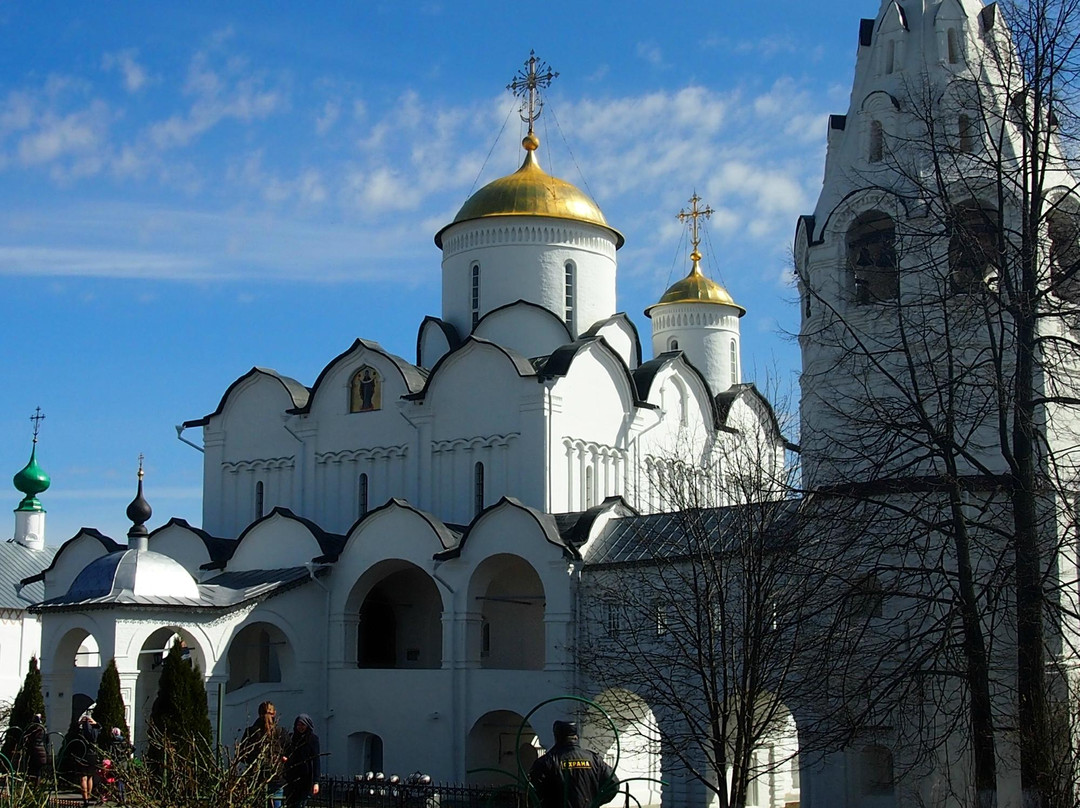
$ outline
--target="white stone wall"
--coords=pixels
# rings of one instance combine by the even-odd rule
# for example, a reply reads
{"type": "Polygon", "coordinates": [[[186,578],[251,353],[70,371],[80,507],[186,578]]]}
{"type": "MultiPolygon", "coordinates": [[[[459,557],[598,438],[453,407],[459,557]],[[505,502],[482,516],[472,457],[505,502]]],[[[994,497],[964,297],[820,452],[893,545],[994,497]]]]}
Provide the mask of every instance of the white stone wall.
{"type": "Polygon", "coordinates": [[[593,324],[614,314],[616,310],[615,280],[616,266],[614,233],[601,227],[572,221],[532,216],[506,216],[493,219],[464,222],[449,228],[443,235],[443,319],[454,325],[463,336],[472,333],[471,271],[473,266],[480,266],[479,316],[521,299],[548,309],[562,321],[566,318],[565,294],[566,262],[572,262],[575,268],[574,310],[569,327],[574,337],[593,324]]]}

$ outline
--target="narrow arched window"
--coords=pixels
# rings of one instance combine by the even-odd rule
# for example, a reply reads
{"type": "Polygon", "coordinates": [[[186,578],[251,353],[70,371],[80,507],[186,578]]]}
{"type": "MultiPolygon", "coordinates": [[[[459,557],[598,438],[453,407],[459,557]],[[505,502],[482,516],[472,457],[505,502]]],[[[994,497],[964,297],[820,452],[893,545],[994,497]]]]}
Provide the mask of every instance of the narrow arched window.
{"type": "Polygon", "coordinates": [[[730,354],[730,382],[733,386],[738,383],[738,354],[736,341],[732,340],[730,344],[729,354],[730,354]]]}
{"type": "Polygon", "coordinates": [[[671,338],[668,343],[668,351],[675,351],[679,350],[679,341],[675,338],[671,338]]]}
{"type": "Polygon", "coordinates": [[[884,142],[882,125],[880,121],[874,120],[870,122],[870,136],[869,153],[868,158],[870,162],[881,162],[884,154],[884,142]]]}
{"type": "Polygon", "coordinates": [[[871,796],[891,795],[894,789],[893,758],[891,753],[887,748],[880,746],[870,746],[863,749],[860,756],[860,767],[862,775],[861,791],[864,795],[871,796]]]}
{"type": "Polygon", "coordinates": [[[480,264],[473,264],[471,270],[471,319],[472,327],[475,328],[479,321],[480,305],[480,264]]]}
{"type": "Polygon", "coordinates": [[[974,130],[971,117],[965,114],[960,114],[958,120],[958,143],[959,151],[963,153],[973,153],[975,149],[975,143],[974,130]]]}
{"type": "Polygon", "coordinates": [[[485,496],[485,472],[483,463],[477,462],[474,466],[474,515],[478,515],[484,508],[485,496]]]}
{"type": "Polygon", "coordinates": [[[592,465],[586,467],[585,472],[585,509],[591,508],[595,503],[595,477],[592,465]]]}
{"type": "Polygon", "coordinates": [[[861,305],[884,302],[897,299],[899,291],[899,279],[895,241],[895,226],[891,217],[876,211],[870,211],[859,216],[851,225],[846,235],[847,259],[853,285],[855,302],[861,305]]]}
{"type": "Polygon", "coordinates": [[[255,515],[256,519],[261,518],[264,514],[264,483],[261,481],[257,481],[255,487],[255,515]]]}
{"type": "Polygon", "coordinates": [[[998,236],[1000,231],[995,220],[997,213],[973,203],[959,207],[951,211],[950,222],[949,260],[951,289],[953,293],[966,294],[995,289],[997,283],[999,260],[998,236]]]}
{"type": "Polygon", "coordinates": [[[958,33],[954,27],[947,30],[947,56],[949,64],[958,64],[961,59],[960,43],[958,33]]]}
{"type": "Polygon", "coordinates": [[[1050,244],[1049,255],[1051,288],[1057,297],[1072,303],[1080,302],[1080,211],[1073,206],[1059,203],[1047,218],[1050,244]]]}
{"type": "Polygon", "coordinates": [[[886,45],[886,57],[885,74],[891,74],[894,72],[895,68],[896,44],[896,40],[889,40],[886,45]]]}
{"type": "Polygon", "coordinates": [[[362,517],[367,514],[369,507],[369,479],[367,473],[363,473],[359,475],[358,492],[358,516],[362,517]]]}
{"type": "Polygon", "coordinates": [[[565,304],[565,320],[567,327],[572,329],[573,312],[574,308],[575,274],[575,267],[572,261],[567,261],[564,266],[565,304]]]}

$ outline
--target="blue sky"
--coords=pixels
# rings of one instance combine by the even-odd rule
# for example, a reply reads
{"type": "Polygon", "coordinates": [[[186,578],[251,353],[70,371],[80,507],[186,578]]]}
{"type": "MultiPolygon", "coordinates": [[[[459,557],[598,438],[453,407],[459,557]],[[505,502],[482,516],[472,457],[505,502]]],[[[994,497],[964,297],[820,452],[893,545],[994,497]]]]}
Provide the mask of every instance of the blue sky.
{"type": "Polygon", "coordinates": [[[704,268],[749,310],[742,322],[745,376],[777,378],[791,388],[797,366],[789,252],[797,214],[811,212],[822,178],[826,115],[846,112],[860,17],[876,14],[877,0],[682,3],[308,2],[79,3],[1,1],[0,9],[0,322],[5,394],[0,400],[0,469],[14,475],[28,459],[33,408],[45,410],[38,457],[54,481],[46,495],[49,544],[59,544],[87,524],[122,539],[139,453],[146,454],[146,487],[157,527],[172,515],[200,523],[201,454],[177,441],[174,425],[211,412],[229,383],[255,365],[268,366],[310,385],[324,365],[359,335],[415,362],[415,331],[424,315],[440,313],[440,256],[431,239],[475,188],[518,167],[522,127],[505,87],[533,49],[559,73],[538,126],[544,169],[588,190],[627,241],[619,256],[619,300],[648,342],[649,326],[641,311],[687,270],[685,237],[675,215],[695,190],[717,211],[706,231],[704,268]]]}

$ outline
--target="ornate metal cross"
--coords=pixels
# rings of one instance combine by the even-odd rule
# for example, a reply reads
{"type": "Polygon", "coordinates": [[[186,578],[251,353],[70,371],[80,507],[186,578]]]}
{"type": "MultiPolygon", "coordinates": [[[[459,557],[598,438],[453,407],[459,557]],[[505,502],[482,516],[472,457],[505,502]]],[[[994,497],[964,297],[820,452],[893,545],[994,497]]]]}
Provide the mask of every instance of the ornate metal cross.
{"type": "Polygon", "coordinates": [[[47,417],[42,412],[40,406],[37,406],[34,415],[30,416],[30,419],[33,424],[33,442],[36,444],[40,428],[40,423],[47,417]]]}
{"type": "Polygon", "coordinates": [[[555,72],[544,62],[535,56],[535,51],[530,50],[530,57],[524,64],[524,68],[518,71],[513,80],[506,88],[516,96],[522,98],[520,113],[522,121],[528,124],[528,134],[533,134],[534,123],[539,117],[543,107],[543,101],[540,94],[540,89],[546,89],[559,74],[555,72]]]}
{"type": "Polygon", "coordinates": [[[681,210],[677,217],[680,221],[685,223],[689,219],[691,222],[691,240],[693,253],[698,253],[698,248],[700,243],[698,218],[710,219],[714,211],[709,205],[704,208],[699,208],[699,204],[702,200],[695,191],[690,201],[691,205],[691,211],[681,210]]]}

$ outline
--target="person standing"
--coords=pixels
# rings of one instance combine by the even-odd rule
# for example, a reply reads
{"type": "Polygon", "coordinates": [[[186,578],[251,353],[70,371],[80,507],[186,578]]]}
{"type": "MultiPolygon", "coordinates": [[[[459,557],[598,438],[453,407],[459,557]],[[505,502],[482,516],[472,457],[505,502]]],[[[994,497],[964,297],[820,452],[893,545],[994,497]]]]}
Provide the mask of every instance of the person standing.
{"type": "Polygon", "coordinates": [[[618,791],[619,780],[614,771],[597,753],[578,746],[579,739],[576,724],[562,720],[553,722],[555,745],[535,762],[529,771],[529,779],[537,794],[541,808],[594,808],[612,800],[618,791]]]}
{"type": "Polygon", "coordinates": [[[40,714],[35,714],[30,725],[23,734],[23,748],[28,777],[31,783],[36,787],[48,762],[47,739],[47,731],[44,724],[44,717],[40,714]]]}
{"type": "Polygon", "coordinates": [[[132,745],[123,735],[121,728],[114,726],[111,730],[107,752],[111,762],[113,781],[112,785],[116,804],[120,806],[125,805],[126,787],[125,782],[126,768],[133,755],[134,750],[132,745]]]}
{"type": "Polygon", "coordinates": [[[284,773],[285,777],[284,796],[286,808],[303,808],[310,797],[318,794],[321,766],[319,737],[315,734],[312,718],[307,714],[301,714],[295,719],[293,731],[286,749],[284,759],[284,773]]]}
{"type": "Polygon", "coordinates": [[[282,808],[285,780],[283,772],[283,761],[288,740],[286,731],[277,723],[276,709],[273,703],[267,701],[259,704],[258,717],[254,723],[246,729],[241,741],[240,752],[243,760],[249,767],[257,766],[258,777],[265,779],[268,795],[268,808],[282,808]]]}
{"type": "Polygon", "coordinates": [[[100,727],[90,714],[86,713],[81,717],[76,738],[72,742],[72,753],[75,763],[80,775],[80,786],[84,806],[89,805],[91,801],[94,783],[94,779],[97,774],[100,763],[100,755],[97,745],[100,727]]]}

